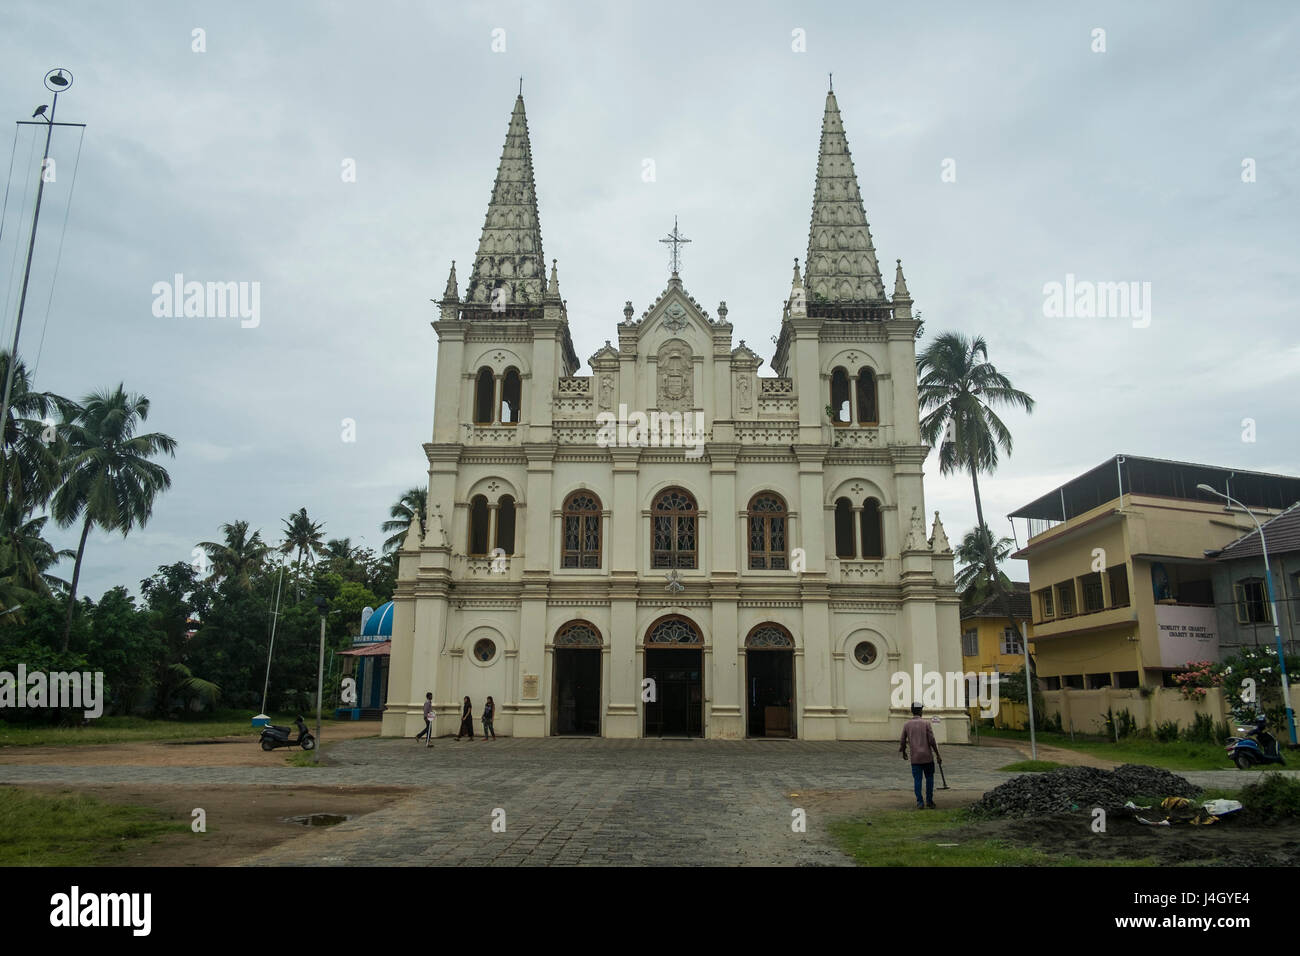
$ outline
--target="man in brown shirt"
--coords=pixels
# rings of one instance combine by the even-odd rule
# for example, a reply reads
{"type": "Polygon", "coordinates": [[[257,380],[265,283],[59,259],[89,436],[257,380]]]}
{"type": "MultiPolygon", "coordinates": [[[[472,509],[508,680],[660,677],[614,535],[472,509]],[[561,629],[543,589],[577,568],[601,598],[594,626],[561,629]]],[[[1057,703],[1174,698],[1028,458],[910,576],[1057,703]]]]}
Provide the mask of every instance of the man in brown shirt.
{"type": "Polygon", "coordinates": [[[905,723],[900,741],[900,753],[907,760],[909,743],[911,748],[910,758],[917,809],[936,809],[933,800],[935,759],[942,763],[930,723],[922,717],[922,704],[912,704],[913,718],[905,723]],[[922,775],[926,784],[925,802],[922,801],[922,775]]]}

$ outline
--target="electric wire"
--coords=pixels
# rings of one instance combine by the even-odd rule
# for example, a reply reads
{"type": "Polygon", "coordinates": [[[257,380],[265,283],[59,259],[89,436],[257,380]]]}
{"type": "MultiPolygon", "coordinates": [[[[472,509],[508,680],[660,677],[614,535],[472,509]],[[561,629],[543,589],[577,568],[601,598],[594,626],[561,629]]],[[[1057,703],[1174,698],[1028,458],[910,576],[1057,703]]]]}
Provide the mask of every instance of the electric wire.
{"type": "MultiPolygon", "coordinates": [[[[20,248],[22,244],[20,235],[15,243],[8,286],[6,291],[5,306],[4,343],[9,343],[11,326],[16,320],[16,313],[11,312],[11,305],[15,288],[14,278],[16,273],[16,266],[20,248]]],[[[37,136],[33,136],[27,167],[29,170],[33,161],[37,136]]],[[[25,189],[30,189],[33,184],[29,181],[25,189]]],[[[24,198],[23,207],[25,208],[27,204],[24,198]]],[[[34,196],[32,201],[34,207],[34,196]]]]}
{"type": "Polygon", "coordinates": [[[37,352],[31,373],[34,378],[38,370],[53,300],[63,249],[67,226],[73,199],[79,166],[79,160],[84,140],[84,127],[80,131],[78,147],[74,163],[74,167],[63,219],[55,262],[50,282],[50,288],[37,352]]]}

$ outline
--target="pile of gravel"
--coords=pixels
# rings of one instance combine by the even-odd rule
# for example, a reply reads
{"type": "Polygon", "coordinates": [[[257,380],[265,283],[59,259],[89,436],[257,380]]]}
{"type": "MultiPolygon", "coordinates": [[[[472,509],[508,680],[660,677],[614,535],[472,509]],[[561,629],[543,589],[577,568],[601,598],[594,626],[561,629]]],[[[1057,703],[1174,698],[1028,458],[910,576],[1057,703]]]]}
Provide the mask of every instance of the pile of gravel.
{"type": "Polygon", "coordinates": [[[970,808],[973,814],[984,816],[1024,817],[1098,807],[1110,810],[1120,809],[1130,799],[1139,796],[1161,799],[1168,796],[1194,797],[1200,789],[1183,778],[1165,770],[1142,765],[1126,764],[1113,771],[1081,766],[1061,768],[1050,772],[1022,774],[988,792],[970,808]]]}

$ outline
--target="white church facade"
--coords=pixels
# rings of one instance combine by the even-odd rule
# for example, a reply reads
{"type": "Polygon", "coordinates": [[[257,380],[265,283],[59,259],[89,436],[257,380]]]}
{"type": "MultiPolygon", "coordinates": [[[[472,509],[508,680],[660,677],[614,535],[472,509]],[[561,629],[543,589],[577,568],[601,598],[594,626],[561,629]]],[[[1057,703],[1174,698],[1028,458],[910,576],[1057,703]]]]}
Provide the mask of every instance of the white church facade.
{"type": "MultiPolygon", "coordinates": [[[[627,302],[615,337],[588,358],[589,374],[581,374],[555,266],[544,261],[524,101],[517,98],[474,263],[462,295],[454,263],[433,326],[439,339],[433,434],[426,446],[429,492],[424,532],[413,522],[400,555],[384,735],[413,736],[421,727],[425,692],[434,693],[438,734],[455,733],[463,697],[472,698],[476,719],[491,694],[499,735],[849,739],[898,739],[913,694],[891,694],[894,673],[961,671],[959,615],[951,549],[939,519],[925,511],[915,363],[916,321],[900,262],[891,296],[886,296],[834,93],[826,97],[807,255],[802,272],[797,261],[768,376],[758,374],[764,360],[734,336],[725,301],[711,314],[691,296],[675,268],[661,295],[640,314],[627,302]]],[[[965,709],[932,708],[939,741],[966,741],[965,709]]]]}

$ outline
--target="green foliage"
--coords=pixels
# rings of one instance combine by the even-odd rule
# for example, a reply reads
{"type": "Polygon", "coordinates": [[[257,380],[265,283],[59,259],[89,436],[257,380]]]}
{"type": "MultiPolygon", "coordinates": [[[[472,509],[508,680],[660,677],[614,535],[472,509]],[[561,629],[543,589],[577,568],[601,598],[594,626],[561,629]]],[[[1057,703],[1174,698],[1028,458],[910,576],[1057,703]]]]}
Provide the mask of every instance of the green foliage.
{"type": "Polygon", "coordinates": [[[1245,809],[1266,819],[1276,819],[1300,817],[1300,783],[1277,772],[1268,772],[1261,779],[1242,788],[1239,798],[1245,809]]]}
{"type": "Polygon", "coordinates": [[[1227,738],[1227,728],[1225,723],[1220,722],[1223,730],[1223,735],[1218,734],[1219,729],[1210,715],[1198,711],[1194,714],[1193,723],[1182,732],[1182,739],[1192,742],[1219,743],[1227,738]]]}
{"type": "Polygon", "coordinates": [[[1104,735],[1114,739],[1117,735],[1120,739],[1136,735],[1138,729],[1135,718],[1126,708],[1114,713],[1109,707],[1106,714],[1101,720],[1104,735]]]}
{"type": "Polygon", "coordinates": [[[1154,731],[1154,737],[1158,742],[1166,743],[1178,740],[1180,735],[1178,722],[1175,720],[1157,722],[1154,731]]]}
{"type": "MultiPolygon", "coordinates": [[[[1280,673],[1276,647],[1267,646],[1244,648],[1241,652],[1214,665],[1214,669],[1221,679],[1224,696],[1230,711],[1240,721],[1249,721],[1257,714],[1264,713],[1272,727],[1286,726],[1286,716],[1282,699],[1280,673]]],[[[1300,672],[1300,656],[1289,655],[1284,659],[1288,675],[1293,677],[1300,672]]]]}

